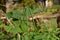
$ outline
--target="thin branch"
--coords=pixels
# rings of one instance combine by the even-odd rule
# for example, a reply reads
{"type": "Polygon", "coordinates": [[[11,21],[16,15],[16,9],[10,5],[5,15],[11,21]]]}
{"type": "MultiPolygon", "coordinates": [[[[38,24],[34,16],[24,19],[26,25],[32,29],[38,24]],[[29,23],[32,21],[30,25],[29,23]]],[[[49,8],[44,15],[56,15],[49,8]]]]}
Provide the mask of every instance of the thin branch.
{"type": "Polygon", "coordinates": [[[10,19],[7,18],[8,21],[13,28],[15,27],[10,20],[10,19]]]}
{"type": "Polygon", "coordinates": [[[18,40],[20,40],[20,34],[18,32],[18,40]]]}
{"type": "Polygon", "coordinates": [[[0,6],[2,6],[7,7],[4,5],[0,4],[0,6]]]}
{"type": "Polygon", "coordinates": [[[38,14],[32,17],[31,17],[27,19],[31,20],[39,18],[46,18],[44,19],[51,18],[55,18],[59,16],[60,16],[60,14],[58,13],[49,15],[41,14],[43,15],[38,14]]]}

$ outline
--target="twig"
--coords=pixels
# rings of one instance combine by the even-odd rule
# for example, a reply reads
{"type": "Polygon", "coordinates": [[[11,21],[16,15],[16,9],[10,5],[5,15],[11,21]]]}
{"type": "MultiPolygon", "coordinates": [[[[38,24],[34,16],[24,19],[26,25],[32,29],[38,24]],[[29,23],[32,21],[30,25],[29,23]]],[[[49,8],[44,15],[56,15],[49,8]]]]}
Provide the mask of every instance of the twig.
{"type": "Polygon", "coordinates": [[[5,5],[0,4],[0,6],[4,6],[5,8],[5,5]]]}
{"type": "Polygon", "coordinates": [[[60,16],[60,14],[58,13],[50,15],[43,15],[45,14],[39,15],[39,14],[35,16],[33,16],[33,18],[31,17],[27,19],[31,20],[39,18],[46,18],[44,19],[51,18],[55,18],[59,16],[60,16]]]}
{"type": "Polygon", "coordinates": [[[20,34],[18,32],[18,40],[20,40],[20,34]]]}
{"type": "Polygon", "coordinates": [[[7,18],[8,21],[13,28],[14,28],[14,26],[11,22],[10,19],[7,18]]]}

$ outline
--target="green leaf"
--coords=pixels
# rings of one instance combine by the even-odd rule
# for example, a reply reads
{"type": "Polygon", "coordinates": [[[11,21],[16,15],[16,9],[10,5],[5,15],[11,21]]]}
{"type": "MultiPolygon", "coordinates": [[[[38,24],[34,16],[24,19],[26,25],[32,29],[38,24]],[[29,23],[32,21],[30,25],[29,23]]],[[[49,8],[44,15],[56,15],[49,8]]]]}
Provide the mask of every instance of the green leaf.
{"type": "Polygon", "coordinates": [[[1,26],[2,22],[0,19],[0,24],[1,26]]]}
{"type": "Polygon", "coordinates": [[[7,15],[8,18],[12,18],[13,13],[12,12],[8,12],[7,15]]]}
{"type": "Polygon", "coordinates": [[[13,18],[19,19],[21,17],[21,13],[20,10],[14,10],[13,13],[13,18]]]}
{"type": "Polygon", "coordinates": [[[4,38],[4,34],[0,32],[0,39],[4,38]]]}
{"type": "Polygon", "coordinates": [[[29,40],[31,39],[27,36],[29,35],[24,35],[25,40],[29,40]]]}
{"type": "Polygon", "coordinates": [[[28,30],[28,26],[27,25],[23,23],[22,25],[21,23],[21,28],[23,32],[29,31],[28,30]]]}
{"type": "Polygon", "coordinates": [[[4,27],[7,32],[11,32],[9,31],[13,28],[9,25],[4,27]]]}

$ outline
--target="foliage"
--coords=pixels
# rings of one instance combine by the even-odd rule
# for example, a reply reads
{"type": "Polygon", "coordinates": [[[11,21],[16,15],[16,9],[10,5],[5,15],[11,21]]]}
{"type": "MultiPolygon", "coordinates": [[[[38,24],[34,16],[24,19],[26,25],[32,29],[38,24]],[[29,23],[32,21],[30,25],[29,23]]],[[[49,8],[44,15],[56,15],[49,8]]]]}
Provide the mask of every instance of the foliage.
{"type": "MultiPolygon", "coordinates": [[[[41,24],[39,24],[39,26],[37,26],[37,24],[36,25],[34,20],[31,22],[28,19],[29,16],[33,17],[32,15],[36,14],[36,13],[39,13],[39,14],[44,12],[45,14],[47,14],[47,15],[51,15],[49,14],[51,12],[51,13],[57,11],[57,10],[54,10],[55,8],[53,7],[53,9],[52,8],[51,9],[50,8],[48,9],[44,7],[44,9],[41,10],[41,8],[34,6],[33,7],[26,6],[24,9],[22,9],[22,10],[18,9],[11,12],[10,12],[7,13],[7,18],[10,19],[12,18],[12,20],[10,21],[11,22],[11,24],[9,23],[6,25],[2,23],[2,21],[0,21],[0,40],[5,40],[6,39],[6,40],[60,40],[60,38],[58,37],[58,35],[60,32],[59,30],[60,30],[60,28],[57,28],[57,22],[56,22],[57,21],[56,18],[52,18],[52,19],[47,20],[47,22],[44,21],[45,19],[42,18],[42,19],[39,20],[41,21],[41,24]],[[35,7],[35,8],[34,7],[35,7]],[[12,24],[12,25],[11,25],[12,24]]],[[[38,23],[36,22],[36,23],[38,23]]]]}
{"type": "Polygon", "coordinates": [[[3,4],[3,6],[6,2],[6,0],[0,0],[0,4],[3,4]]]}
{"type": "Polygon", "coordinates": [[[28,4],[30,6],[34,4],[35,3],[34,0],[22,0],[21,5],[27,6],[28,4]]]}
{"type": "MultiPolygon", "coordinates": [[[[21,5],[27,6],[23,9],[21,11],[20,9],[14,10],[12,12],[9,12],[7,13],[7,18],[10,19],[12,18],[12,20],[10,21],[11,22],[11,24],[9,23],[6,25],[4,23],[2,23],[2,20],[0,20],[0,40],[60,40],[60,38],[58,37],[59,35],[58,34],[60,34],[60,31],[59,30],[60,30],[60,28],[57,28],[57,22],[56,22],[56,19],[53,18],[48,20],[48,22],[44,22],[45,19],[40,19],[41,22],[41,24],[39,24],[39,26],[37,26],[37,24],[35,24],[35,21],[33,20],[31,23],[28,19],[29,16],[34,17],[32,15],[34,15],[34,14],[39,13],[40,14],[40,13],[42,14],[43,13],[47,15],[50,15],[51,13],[53,13],[57,11],[57,8],[59,8],[60,6],[55,6],[53,8],[46,8],[46,7],[41,8],[38,5],[33,5],[34,4],[34,0],[31,1],[31,0],[29,1],[29,0],[24,0],[22,1],[21,5]],[[33,6],[31,6],[32,4],[33,6]],[[11,25],[11,24],[13,24],[11,25]]],[[[4,4],[2,0],[1,4],[4,4]]]]}

